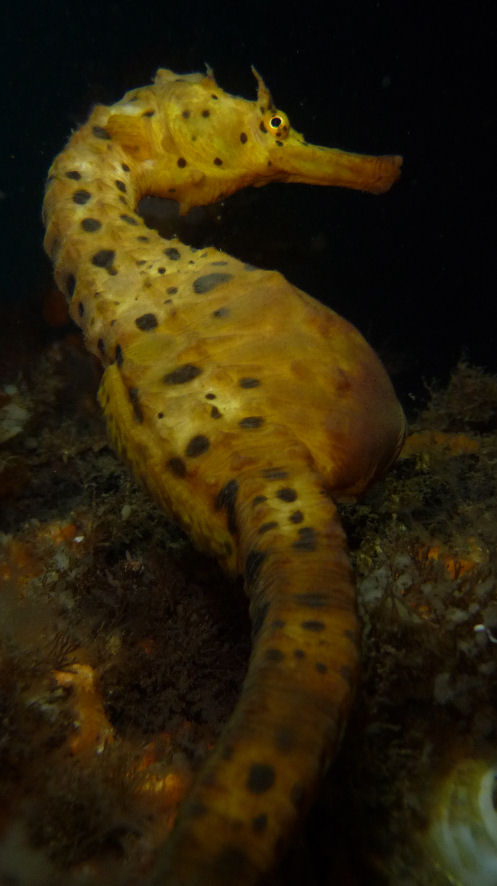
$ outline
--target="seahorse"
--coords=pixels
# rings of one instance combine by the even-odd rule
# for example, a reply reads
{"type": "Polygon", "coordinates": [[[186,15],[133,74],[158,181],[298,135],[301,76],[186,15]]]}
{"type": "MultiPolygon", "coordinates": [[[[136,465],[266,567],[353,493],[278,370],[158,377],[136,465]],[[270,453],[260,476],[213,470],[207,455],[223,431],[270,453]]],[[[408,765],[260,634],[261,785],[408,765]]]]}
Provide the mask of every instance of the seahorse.
{"type": "Polygon", "coordinates": [[[168,514],[181,524],[198,548],[211,554],[229,574],[244,574],[253,630],[253,649],[238,704],[184,802],[152,876],[153,883],[187,886],[261,883],[276,868],[338,748],[357,683],[359,656],[354,584],[344,535],[334,500],[359,494],[394,461],[404,437],[404,416],[389,379],[377,356],[351,324],[288,282],[280,273],[253,267],[213,248],[195,249],[174,237],[167,241],[145,226],[135,207],[143,195],[152,194],[176,200],[180,211],[221,200],[242,187],[278,181],[341,186],[382,194],[400,176],[401,156],[364,156],[310,144],[294,130],[256,71],[257,97],[253,102],[223,92],[209,67],[206,73],[182,75],[161,68],[152,85],[129,91],[113,106],[95,106],[87,123],[74,133],[50,169],[44,202],[45,248],[55,267],[55,280],[70,302],[70,314],[83,331],[88,349],[105,365],[99,396],[113,445],[168,514]]]}

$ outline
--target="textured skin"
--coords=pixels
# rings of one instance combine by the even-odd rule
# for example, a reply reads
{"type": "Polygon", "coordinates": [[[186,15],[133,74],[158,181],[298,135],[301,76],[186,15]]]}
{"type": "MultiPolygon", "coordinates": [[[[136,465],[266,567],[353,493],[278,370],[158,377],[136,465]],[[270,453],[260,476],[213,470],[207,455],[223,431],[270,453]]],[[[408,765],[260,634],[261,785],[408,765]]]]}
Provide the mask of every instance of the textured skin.
{"type": "Polygon", "coordinates": [[[213,248],[197,251],[175,239],[166,241],[145,226],[134,210],[140,197],[149,192],[178,200],[181,210],[220,199],[243,186],[277,180],[353,187],[381,194],[399,177],[400,157],[365,157],[310,145],[290,127],[259,77],[256,103],[227,95],[217,86],[211,72],[180,77],[162,69],[152,86],[132,91],[112,107],[96,106],[88,122],[74,134],[51,168],[45,197],[46,249],[54,263],[57,283],[69,298],[71,315],[84,332],[87,346],[106,366],[99,395],[114,445],[159,502],[189,532],[196,546],[216,557],[226,571],[244,573],[254,631],[253,651],[239,703],[181,810],[173,833],[159,860],[153,882],[180,886],[260,883],[269,874],[284,851],[338,745],[353,695],[358,670],[358,634],[353,583],[343,534],[331,495],[357,495],[384,471],[397,454],[404,436],[404,417],[383,367],[357,330],[274,272],[254,269],[213,248]]]}

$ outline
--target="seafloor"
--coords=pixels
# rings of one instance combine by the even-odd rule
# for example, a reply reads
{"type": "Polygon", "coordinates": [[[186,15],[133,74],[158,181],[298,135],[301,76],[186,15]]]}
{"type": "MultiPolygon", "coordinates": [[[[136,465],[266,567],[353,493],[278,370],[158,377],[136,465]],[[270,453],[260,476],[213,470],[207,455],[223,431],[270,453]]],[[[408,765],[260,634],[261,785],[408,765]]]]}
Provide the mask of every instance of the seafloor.
{"type": "MultiPolygon", "coordinates": [[[[229,583],[212,562],[200,556],[136,485],[109,447],[95,397],[100,371],[73,331],[40,340],[26,325],[22,346],[14,334],[2,351],[3,386],[0,390],[0,883],[21,886],[104,884],[111,886],[143,882],[158,844],[166,837],[181,796],[234,705],[248,659],[250,629],[242,586],[229,583]]],[[[363,643],[363,671],[354,711],[340,755],[280,876],[287,886],[381,886],[442,886],[452,881],[440,869],[428,833],[431,819],[446,815],[436,785],[460,758],[475,757],[492,763],[497,731],[496,472],[497,446],[497,379],[461,362],[446,387],[427,390],[426,404],[414,417],[402,456],[386,478],[357,504],[341,506],[357,575],[363,643]]],[[[57,296],[44,304],[52,326],[57,324],[57,296]]]]}

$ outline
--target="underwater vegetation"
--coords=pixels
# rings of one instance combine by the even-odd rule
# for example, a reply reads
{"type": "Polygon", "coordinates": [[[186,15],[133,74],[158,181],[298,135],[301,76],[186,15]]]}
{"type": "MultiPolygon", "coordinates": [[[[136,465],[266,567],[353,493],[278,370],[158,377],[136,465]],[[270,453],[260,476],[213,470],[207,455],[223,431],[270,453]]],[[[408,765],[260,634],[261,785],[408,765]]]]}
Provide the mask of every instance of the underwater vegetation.
{"type": "MultiPolygon", "coordinates": [[[[67,884],[96,883],[134,883],[148,870],[155,851],[169,831],[179,804],[235,703],[249,655],[249,619],[241,587],[231,585],[211,562],[200,556],[136,486],[109,447],[94,398],[99,375],[93,362],[72,337],[48,346],[4,394],[4,403],[18,403],[24,420],[0,448],[2,464],[16,461],[18,481],[2,484],[0,592],[1,829],[0,875],[24,886],[45,886],[57,877],[67,884]]],[[[495,470],[497,380],[462,362],[446,386],[433,388],[426,408],[414,417],[403,455],[389,476],[356,505],[341,505],[358,580],[363,650],[362,679],[343,749],[282,872],[282,882],[329,886],[334,882],[410,885],[489,882],[482,872],[495,856],[493,788],[487,776],[495,764],[497,643],[495,470]],[[470,828],[477,830],[465,843],[464,863],[451,835],[458,826],[470,828]],[[463,879],[469,866],[473,881],[463,879]]]]}

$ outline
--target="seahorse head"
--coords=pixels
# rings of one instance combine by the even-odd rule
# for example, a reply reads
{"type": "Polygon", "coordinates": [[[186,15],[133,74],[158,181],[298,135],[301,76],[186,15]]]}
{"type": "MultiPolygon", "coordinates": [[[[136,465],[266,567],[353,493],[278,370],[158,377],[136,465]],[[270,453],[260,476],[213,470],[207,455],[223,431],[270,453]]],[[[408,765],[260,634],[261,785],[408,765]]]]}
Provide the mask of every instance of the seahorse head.
{"type": "Polygon", "coordinates": [[[252,101],[226,93],[216,84],[211,68],[204,74],[179,75],[164,69],[159,70],[153,87],[128,95],[117,105],[107,124],[107,130],[120,138],[121,142],[142,165],[139,176],[143,194],[149,190],[149,181],[153,180],[155,193],[177,200],[183,213],[191,206],[215,202],[248,185],[262,186],[272,181],[285,181],[350,187],[379,193],[387,190],[399,176],[401,157],[371,157],[308,144],[303,136],[292,128],[286,114],[275,107],[271,94],[260,75],[253,69],[257,82],[257,99],[252,101]]]}

